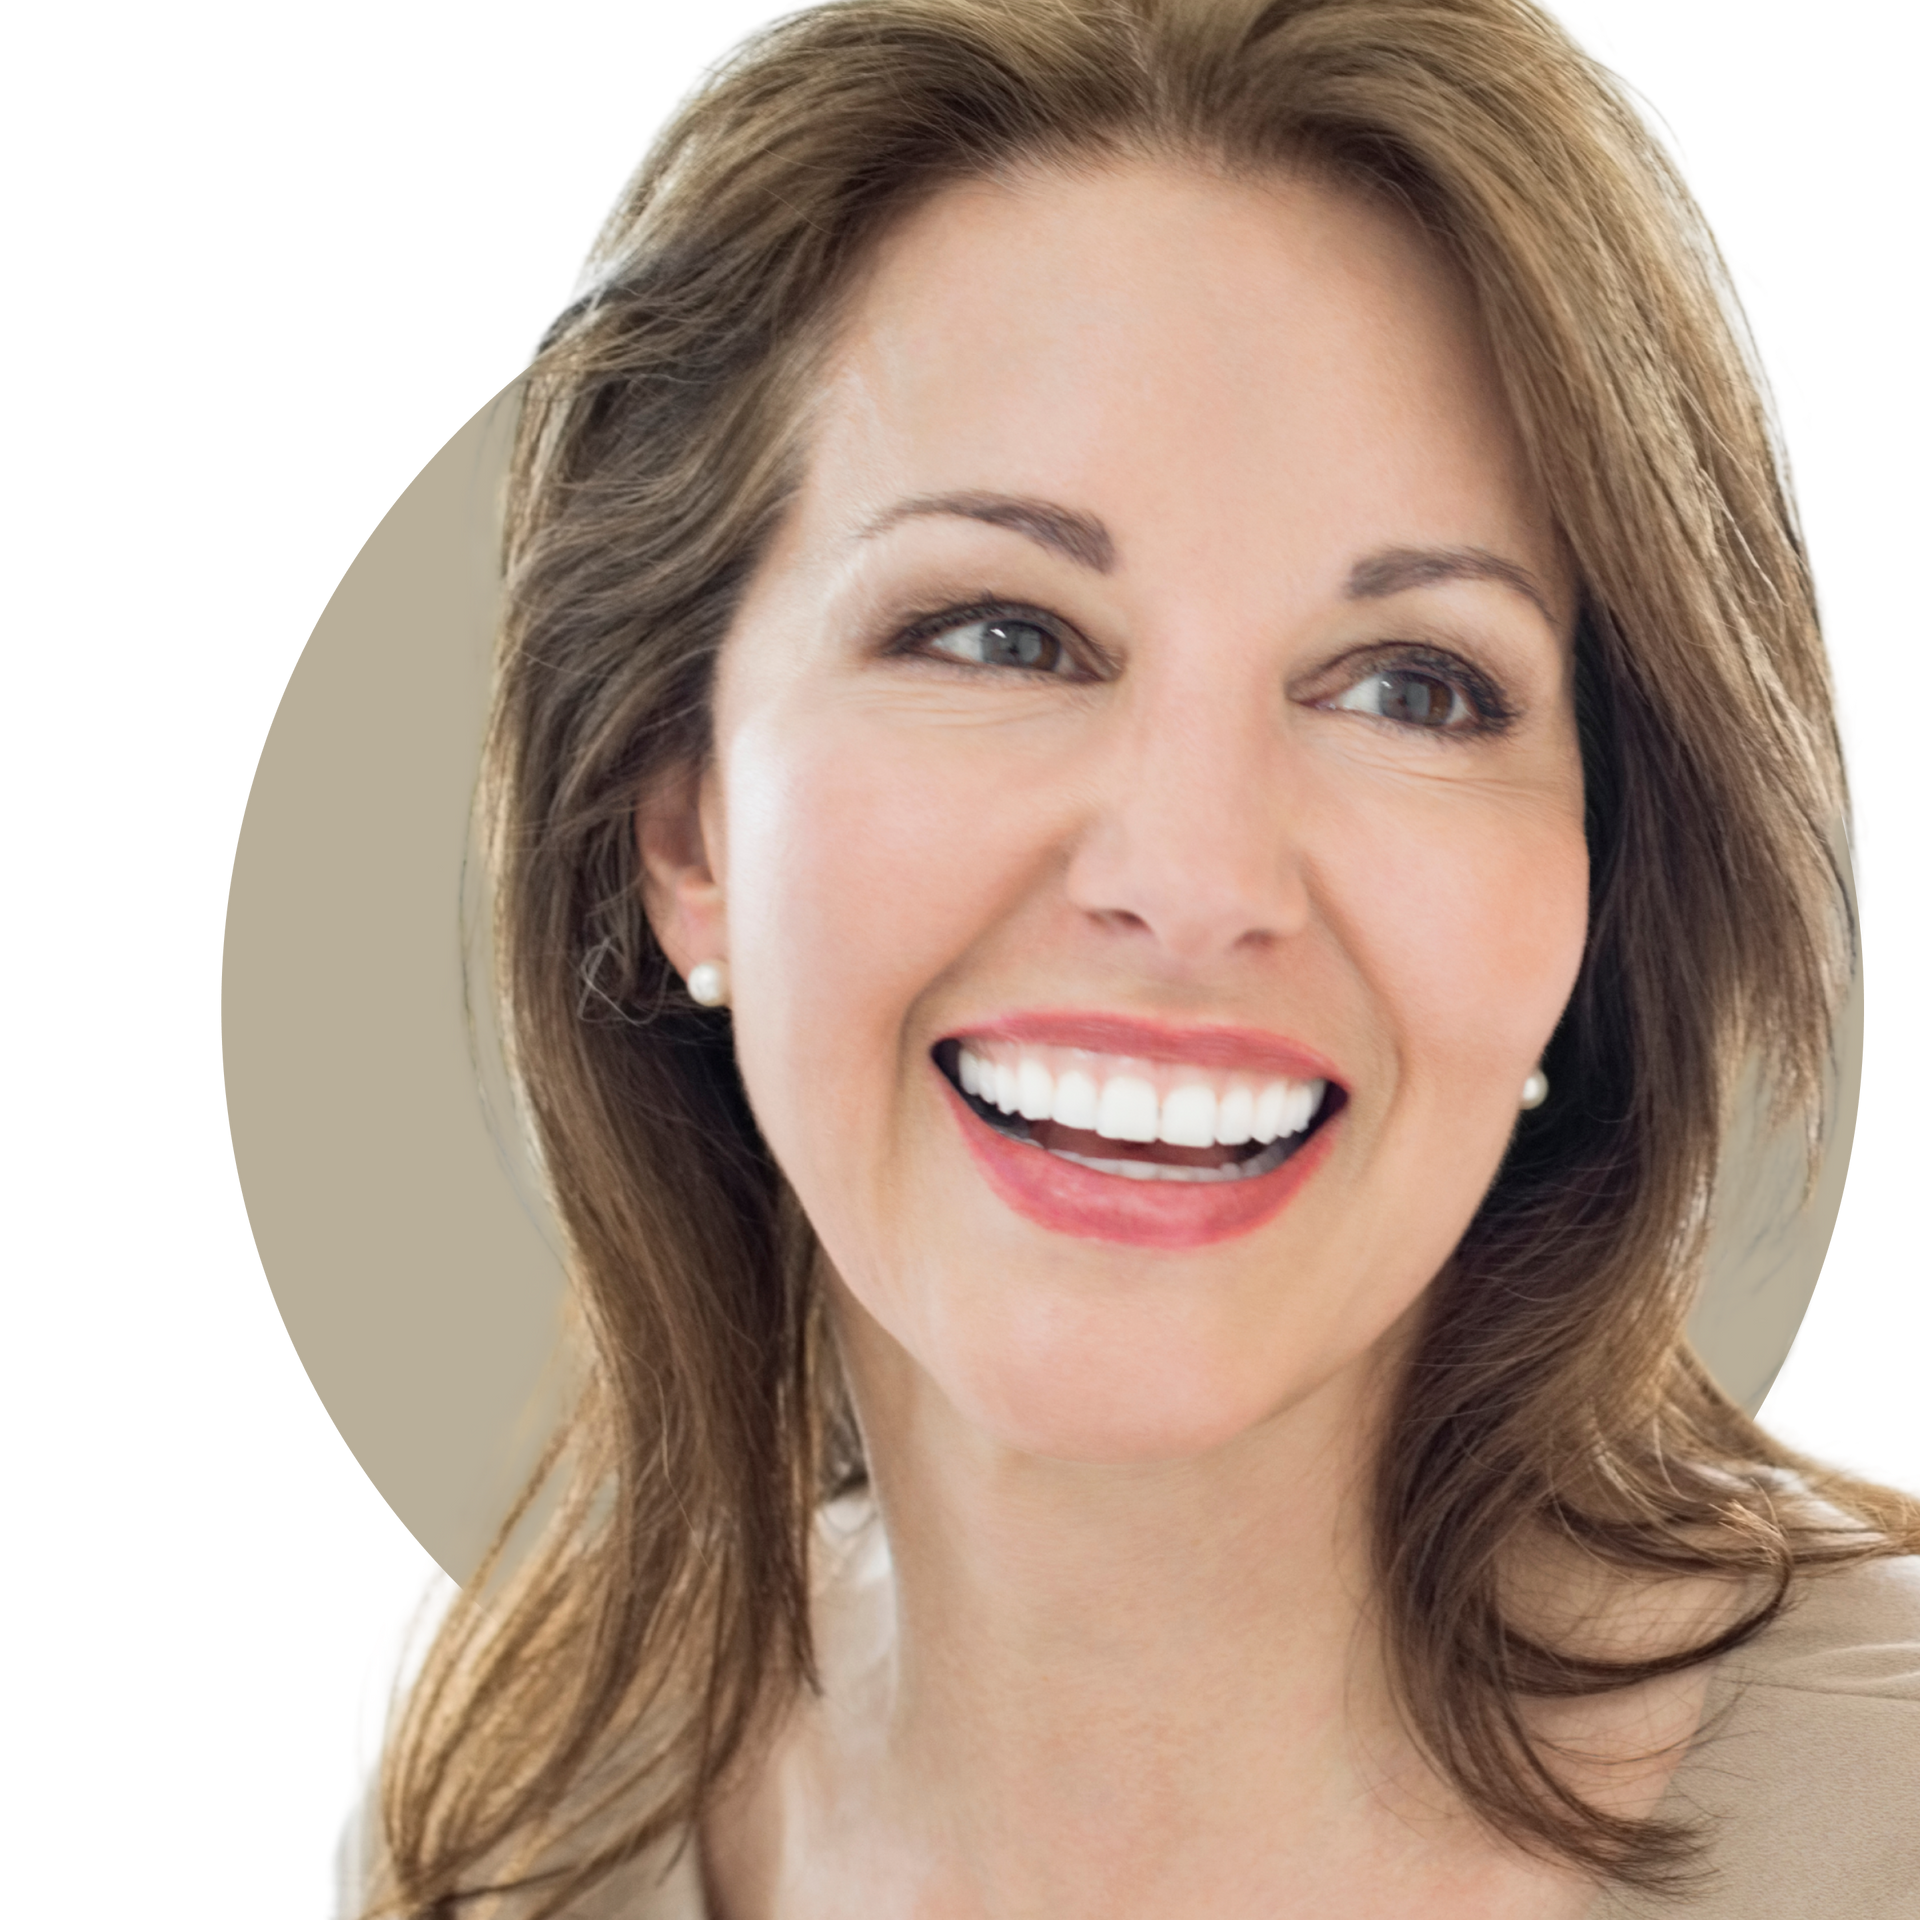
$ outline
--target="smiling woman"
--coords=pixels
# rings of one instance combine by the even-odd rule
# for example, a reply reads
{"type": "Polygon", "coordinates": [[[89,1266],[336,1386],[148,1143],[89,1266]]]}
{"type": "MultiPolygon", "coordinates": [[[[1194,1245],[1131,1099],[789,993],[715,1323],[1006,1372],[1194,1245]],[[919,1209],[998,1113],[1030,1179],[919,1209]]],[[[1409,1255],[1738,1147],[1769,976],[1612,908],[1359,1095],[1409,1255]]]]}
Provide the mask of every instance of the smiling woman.
{"type": "Polygon", "coordinates": [[[1019,1368],[1036,1403],[1019,1425],[1039,1451],[1088,1458],[1132,1453],[1175,1398],[1217,1439],[1259,1417],[1307,1353],[1298,1317],[1373,1312],[1357,1280],[1382,1258],[1415,1291],[1435,1273],[1488,1185],[1580,965],[1588,869],[1571,667],[1572,594],[1459,289],[1404,223],[1324,184],[1119,161],[1083,176],[1042,169],[950,190],[886,237],[815,393],[805,477],[735,616],[714,692],[714,738],[695,821],[668,805],[643,816],[654,928],[677,966],[724,949],[737,988],[732,1037],[761,1129],[844,1281],[917,1354],[961,1340],[996,1399],[1019,1368]],[[1233,1237],[1204,1264],[1156,1262],[1116,1297],[1112,1244],[1196,1250],[1233,1237]],[[1096,1341],[1115,1352],[1087,1382],[1104,1407],[1096,1436],[1073,1432],[1064,1392],[1096,1341]],[[1062,296],[978,307],[967,291],[1000,277],[1062,296]],[[1375,1197],[1394,1193],[1408,1244],[1386,1254],[1375,1197]],[[993,1066],[996,1098],[965,1100],[962,1057],[993,1066]],[[962,1146],[1011,1214],[989,1208],[950,1156],[962,1146]],[[1275,1260],[1346,1283],[1274,1290],[1275,1260]],[[937,1263],[925,1249],[964,1244],[989,1260],[937,1263]],[[1276,1239],[1245,1237],[1294,1202],[1276,1239]],[[1007,493],[953,487],[993,474],[1007,493]]]}
{"type": "Polygon", "coordinates": [[[1855,1807],[1852,1856],[1832,1859],[1817,1803],[1792,1812],[1791,1753],[1841,1741],[1895,1779],[1914,1759],[1912,1667],[1860,1655],[1920,1643],[1920,1508],[1786,1453],[1717,1391],[1684,1338],[1730,1102],[1750,1061],[1817,1144],[1832,1018],[1854,961],[1834,843],[1845,799],[1812,600],[1759,400],[1685,194],[1602,75],[1520,0],[841,0],[753,41],[681,114],[606,231],[591,287],[542,348],[520,430],[491,776],[504,1009],[571,1256],[588,1367],[537,1541],[476,1580],[436,1643],[389,1753],[369,1912],[784,1917],[857,1913],[1574,1916],[1659,1896],[1692,1913],[1906,1912],[1898,1811],[1855,1807]],[[1785,1661],[1799,1707],[1769,1721],[1785,1661]]]}

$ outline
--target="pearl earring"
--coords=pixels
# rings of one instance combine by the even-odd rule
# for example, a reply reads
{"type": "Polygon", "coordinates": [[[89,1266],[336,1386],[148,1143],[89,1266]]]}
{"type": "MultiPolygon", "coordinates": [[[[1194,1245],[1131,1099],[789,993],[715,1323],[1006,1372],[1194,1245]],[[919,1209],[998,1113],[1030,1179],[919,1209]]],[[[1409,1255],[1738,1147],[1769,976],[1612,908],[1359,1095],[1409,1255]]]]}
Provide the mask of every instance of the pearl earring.
{"type": "Polygon", "coordinates": [[[1523,1084],[1520,1097],[1520,1105],[1523,1110],[1532,1110],[1542,1105],[1548,1096],[1549,1084],[1546,1075],[1537,1067],[1527,1077],[1523,1084]]]}
{"type": "Polygon", "coordinates": [[[717,959],[703,961],[695,965],[688,973],[685,984],[690,997],[702,1007],[717,1008],[729,1004],[729,980],[725,962],[717,959]]]}

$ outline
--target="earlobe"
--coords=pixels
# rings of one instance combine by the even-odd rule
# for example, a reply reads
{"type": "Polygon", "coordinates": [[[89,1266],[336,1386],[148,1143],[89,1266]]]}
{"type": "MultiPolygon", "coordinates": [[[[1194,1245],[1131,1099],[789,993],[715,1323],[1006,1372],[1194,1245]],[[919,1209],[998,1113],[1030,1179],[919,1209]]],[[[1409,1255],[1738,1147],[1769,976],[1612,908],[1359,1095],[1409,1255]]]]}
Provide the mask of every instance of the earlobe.
{"type": "Polygon", "coordinates": [[[655,783],[641,798],[634,812],[643,906],[668,962],[684,977],[699,963],[722,957],[725,951],[724,891],[716,869],[706,808],[702,806],[704,781],[697,771],[689,769],[655,783]]]}

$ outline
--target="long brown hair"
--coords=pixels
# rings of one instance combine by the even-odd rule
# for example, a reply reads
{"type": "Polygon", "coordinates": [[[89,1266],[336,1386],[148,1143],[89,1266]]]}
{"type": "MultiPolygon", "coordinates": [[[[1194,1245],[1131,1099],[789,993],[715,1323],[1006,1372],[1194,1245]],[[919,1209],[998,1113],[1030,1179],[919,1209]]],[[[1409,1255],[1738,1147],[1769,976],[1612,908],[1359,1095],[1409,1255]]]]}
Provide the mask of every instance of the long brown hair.
{"type": "Polygon", "coordinates": [[[1786,1453],[1720,1393],[1685,1343],[1723,1129],[1743,1064],[1762,1062],[1778,1118],[1821,1138],[1835,1010],[1856,958],[1836,840],[1846,795],[1810,584],[1757,379],[1713,245],[1676,174],[1611,82],[1528,0],[834,0],[759,33],[682,108],[600,238],[587,293],[555,323],[528,378],[507,527],[508,595],[488,769],[503,997],[515,1060],[570,1248],[585,1373],[576,1409],[547,1467],[554,1502],[513,1570],[499,1554],[449,1617],[408,1700],[384,1769],[385,1911],[448,1915],[488,1889],[522,1887],[536,1915],[564,1913],[626,1859],[693,1824],[753,1725],[810,1680],[808,1537],[819,1501],[863,1471],[820,1310],[813,1235],[758,1133],[734,1065],[727,1018],[687,999],[642,914],[633,818],[642,791],[701,762],[716,651],[800,470],[806,396],[858,268],[887,224],[951,182],[1017,167],[1144,156],[1232,171],[1305,168],[1392,201],[1454,259],[1472,289],[1514,419],[1582,583],[1576,668],[1592,871],[1590,938],[1577,988],[1545,1061],[1556,1097],[1520,1123],[1500,1176],[1434,1287],[1378,1471],[1374,1516],[1383,1623],[1406,1721],[1476,1813],[1519,1845],[1633,1886],[1678,1886],[1698,1837],[1667,1819],[1624,1820],[1565,1791],[1525,1728],[1526,1699],[1602,1691],[1710,1658],[1771,1620],[1800,1572],[1920,1545],[1920,1508],[1786,1453]],[[1727,1632],[1659,1658],[1610,1665],[1521,1630],[1501,1586],[1520,1541],[1544,1535],[1626,1575],[1737,1575],[1759,1598],[1727,1632]]]}

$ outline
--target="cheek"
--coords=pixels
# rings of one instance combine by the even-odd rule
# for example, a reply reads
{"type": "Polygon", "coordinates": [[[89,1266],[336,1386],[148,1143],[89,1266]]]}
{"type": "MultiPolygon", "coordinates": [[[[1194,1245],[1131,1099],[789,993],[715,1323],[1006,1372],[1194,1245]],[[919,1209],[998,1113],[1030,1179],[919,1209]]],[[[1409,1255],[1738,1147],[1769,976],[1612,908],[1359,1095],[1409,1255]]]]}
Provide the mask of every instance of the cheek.
{"type": "Polygon", "coordinates": [[[1491,1178],[1517,1113],[1520,1088],[1560,1019],[1578,972],[1586,940],[1588,861],[1578,795],[1548,788],[1535,794],[1463,791],[1348,813],[1325,864],[1330,911],[1341,921],[1343,941],[1363,972],[1393,1057],[1390,1089],[1397,1122],[1419,1135],[1429,1166],[1450,1166],[1461,1193],[1477,1204],[1479,1186],[1491,1178]]]}
{"type": "MultiPolygon", "coordinates": [[[[917,1000],[940,983],[1015,902],[1038,840],[1021,808],[1006,805],[1005,767],[959,739],[901,738],[900,730],[809,713],[744,728],[729,741],[726,779],[728,936],[737,1052],[750,1095],[776,1153],[797,1177],[827,1117],[862,1134],[891,1125],[905,1079],[924,1072],[923,1035],[911,1017],[917,1000]]],[[[830,1165],[840,1178],[855,1157],[836,1153],[830,1165]]]]}

